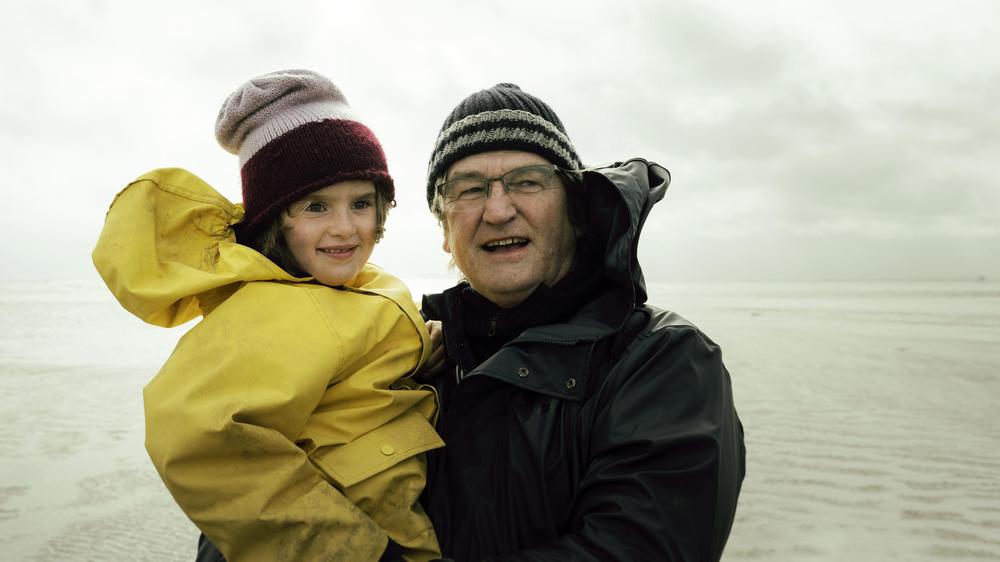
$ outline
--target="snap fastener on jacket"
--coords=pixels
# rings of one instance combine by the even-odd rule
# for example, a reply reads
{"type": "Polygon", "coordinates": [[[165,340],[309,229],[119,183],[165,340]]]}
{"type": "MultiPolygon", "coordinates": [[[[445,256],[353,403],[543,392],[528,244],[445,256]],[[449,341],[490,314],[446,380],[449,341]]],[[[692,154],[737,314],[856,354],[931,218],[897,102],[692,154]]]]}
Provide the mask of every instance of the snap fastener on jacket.
{"type": "Polygon", "coordinates": [[[392,445],[388,444],[385,444],[381,446],[380,451],[383,455],[389,456],[395,453],[395,449],[392,445]]]}
{"type": "Polygon", "coordinates": [[[577,383],[577,381],[573,378],[569,378],[566,382],[565,384],[566,388],[571,390],[575,388],[577,383]]]}
{"type": "Polygon", "coordinates": [[[528,376],[529,374],[529,369],[525,367],[520,367],[522,368],[518,368],[517,373],[519,377],[524,378],[528,376]]]}

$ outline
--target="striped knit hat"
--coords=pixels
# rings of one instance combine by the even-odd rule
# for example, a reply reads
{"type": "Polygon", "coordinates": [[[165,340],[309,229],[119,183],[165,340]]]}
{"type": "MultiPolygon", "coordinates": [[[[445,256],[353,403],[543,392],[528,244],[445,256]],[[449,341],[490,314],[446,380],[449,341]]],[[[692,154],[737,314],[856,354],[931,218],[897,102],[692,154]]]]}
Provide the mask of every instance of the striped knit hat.
{"type": "Polygon", "coordinates": [[[394,187],[381,146],[371,130],[358,120],[339,88],[326,78],[312,71],[294,69],[269,73],[252,79],[242,85],[225,100],[218,114],[215,130],[218,143],[228,151],[239,156],[245,217],[237,229],[238,238],[246,243],[255,239],[285,207],[308,193],[342,181],[371,179],[389,202],[394,201],[394,187]]]}
{"type": "Polygon", "coordinates": [[[474,93],[462,101],[447,118],[436,141],[428,169],[427,197],[428,205],[432,205],[436,181],[443,176],[454,162],[471,155],[494,150],[518,150],[535,153],[564,169],[577,169],[583,166],[558,117],[547,104],[511,83],[500,83],[493,87],[474,93]]]}

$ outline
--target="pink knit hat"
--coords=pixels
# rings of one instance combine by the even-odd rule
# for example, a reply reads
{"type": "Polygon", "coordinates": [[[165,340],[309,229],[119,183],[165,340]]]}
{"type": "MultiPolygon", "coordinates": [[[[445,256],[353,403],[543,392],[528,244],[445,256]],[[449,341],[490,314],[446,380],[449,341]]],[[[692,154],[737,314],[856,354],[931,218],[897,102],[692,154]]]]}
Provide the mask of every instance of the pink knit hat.
{"type": "Polygon", "coordinates": [[[252,79],[242,85],[225,100],[218,114],[215,130],[218,143],[228,151],[239,156],[245,217],[238,227],[238,237],[243,241],[252,241],[287,206],[308,193],[341,181],[365,179],[373,181],[389,202],[394,201],[394,183],[388,172],[383,150],[371,130],[358,120],[339,88],[326,78],[312,71],[294,69],[269,73],[252,79]]]}

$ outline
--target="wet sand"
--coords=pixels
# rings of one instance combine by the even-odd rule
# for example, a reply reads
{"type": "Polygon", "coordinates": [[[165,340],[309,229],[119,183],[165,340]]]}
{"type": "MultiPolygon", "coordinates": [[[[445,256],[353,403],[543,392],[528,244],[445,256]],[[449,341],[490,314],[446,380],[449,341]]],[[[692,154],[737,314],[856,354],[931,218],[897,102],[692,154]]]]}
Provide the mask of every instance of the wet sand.
{"type": "MultiPolygon", "coordinates": [[[[995,418],[1000,396],[1000,283],[814,283],[810,284],[651,285],[651,301],[679,311],[722,345],[747,435],[749,470],[736,520],[724,559],[781,561],[1000,560],[1000,428],[995,418]]],[[[193,560],[197,532],[172,502],[143,450],[141,389],[163,361],[184,329],[168,331],[144,325],[124,312],[96,285],[0,284],[0,387],[4,416],[0,439],[0,546],[6,560],[193,560]]]]}
{"type": "Polygon", "coordinates": [[[143,446],[142,386],[153,375],[183,331],[168,331],[145,325],[123,311],[96,286],[42,285],[0,284],[0,394],[3,398],[4,422],[0,434],[0,551],[4,560],[21,561],[194,560],[196,530],[175,505],[146,456],[143,446]]]}
{"type": "Polygon", "coordinates": [[[673,296],[689,318],[720,342],[733,379],[738,408],[747,433],[748,471],[737,517],[724,560],[838,561],[935,560],[1000,560],[1000,426],[995,419],[1000,401],[1000,286],[980,284],[798,284],[691,288],[673,296]]]}

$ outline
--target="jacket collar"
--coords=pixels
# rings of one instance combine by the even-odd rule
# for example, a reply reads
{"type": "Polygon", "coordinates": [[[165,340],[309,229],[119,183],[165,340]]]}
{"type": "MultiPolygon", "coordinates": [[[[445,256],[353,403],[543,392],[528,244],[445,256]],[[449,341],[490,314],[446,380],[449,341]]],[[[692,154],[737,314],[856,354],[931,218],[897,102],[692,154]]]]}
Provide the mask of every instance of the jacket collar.
{"type": "Polygon", "coordinates": [[[583,307],[568,322],[531,327],[506,344],[496,353],[477,365],[465,338],[463,320],[458,310],[464,285],[457,285],[440,294],[424,296],[423,310],[428,319],[443,320],[446,351],[448,356],[459,368],[458,376],[463,379],[480,376],[487,376],[520,388],[568,400],[582,400],[591,370],[594,349],[598,341],[613,334],[620,328],[631,308],[627,303],[632,294],[619,288],[607,291],[583,307]]]}

